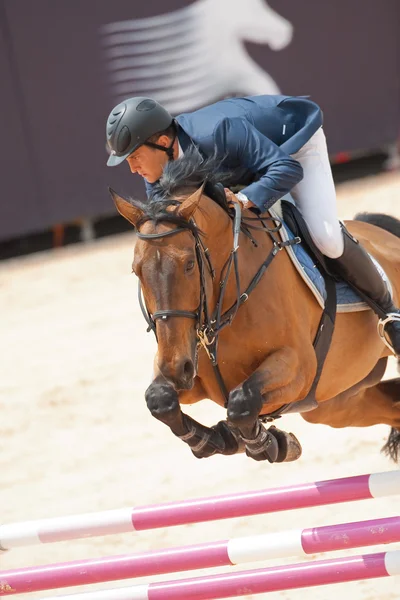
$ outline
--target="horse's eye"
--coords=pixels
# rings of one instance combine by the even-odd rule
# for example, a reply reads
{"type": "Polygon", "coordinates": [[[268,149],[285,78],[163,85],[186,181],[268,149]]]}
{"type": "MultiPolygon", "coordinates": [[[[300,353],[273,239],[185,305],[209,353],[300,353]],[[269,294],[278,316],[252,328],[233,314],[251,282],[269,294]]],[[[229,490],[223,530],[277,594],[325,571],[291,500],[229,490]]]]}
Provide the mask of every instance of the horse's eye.
{"type": "Polygon", "coordinates": [[[189,260],[186,264],[185,270],[186,272],[190,272],[194,268],[195,264],[195,261],[193,260],[189,260]]]}

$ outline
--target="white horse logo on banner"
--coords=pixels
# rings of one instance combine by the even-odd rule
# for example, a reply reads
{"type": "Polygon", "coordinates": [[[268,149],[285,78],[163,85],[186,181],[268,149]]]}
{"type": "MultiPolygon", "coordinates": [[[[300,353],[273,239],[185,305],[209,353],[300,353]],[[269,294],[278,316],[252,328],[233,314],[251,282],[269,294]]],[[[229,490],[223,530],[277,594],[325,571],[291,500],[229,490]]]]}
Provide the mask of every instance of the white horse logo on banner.
{"type": "Polygon", "coordinates": [[[189,111],[227,96],[281,93],[277,84],[249,55],[244,45],[245,41],[268,45],[275,51],[281,50],[291,42],[293,29],[292,24],[278,14],[263,0],[198,0],[187,7],[158,16],[110,23],[102,27],[101,34],[114,95],[117,102],[127,97],[140,95],[153,97],[161,103],[173,114],[189,111]]]}

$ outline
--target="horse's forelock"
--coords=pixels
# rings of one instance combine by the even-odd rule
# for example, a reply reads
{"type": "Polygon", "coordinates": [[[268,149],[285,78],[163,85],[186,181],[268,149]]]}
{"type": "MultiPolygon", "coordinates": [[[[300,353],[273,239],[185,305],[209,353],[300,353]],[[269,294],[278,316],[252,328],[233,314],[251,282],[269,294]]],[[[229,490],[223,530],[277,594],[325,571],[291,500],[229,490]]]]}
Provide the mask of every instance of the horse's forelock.
{"type": "Polygon", "coordinates": [[[174,225],[178,228],[188,229],[194,233],[201,233],[201,232],[193,221],[188,221],[178,213],[180,202],[172,201],[174,202],[164,202],[160,203],[154,202],[146,204],[146,209],[142,217],[137,224],[138,229],[147,222],[151,221],[156,226],[162,223],[174,225]]]}

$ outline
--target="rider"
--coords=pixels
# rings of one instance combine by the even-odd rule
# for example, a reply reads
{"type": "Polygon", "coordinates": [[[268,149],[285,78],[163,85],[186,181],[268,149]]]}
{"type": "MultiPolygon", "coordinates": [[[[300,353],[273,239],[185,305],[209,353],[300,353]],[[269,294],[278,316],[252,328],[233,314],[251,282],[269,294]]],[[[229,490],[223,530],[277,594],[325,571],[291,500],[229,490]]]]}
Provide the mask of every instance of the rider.
{"type": "Polygon", "coordinates": [[[181,157],[189,147],[194,146],[206,157],[213,155],[220,159],[223,166],[235,171],[235,184],[245,186],[237,195],[226,189],[228,200],[239,200],[244,208],[254,207],[264,214],[277,200],[289,192],[307,224],[311,236],[314,242],[340,276],[369,299],[371,306],[382,320],[389,316],[385,329],[395,353],[400,356],[400,312],[394,305],[391,297],[373,261],[359,243],[342,229],[338,220],[335,190],[322,123],[322,112],[318,105],[307,98],[276,95],[264,95],[251,97],[226,99],[191,113],[186,113],[173,118],[168,111],[153,99],[141,97],[130,98],[117,105],[111,112],[107,120],[106,133],[109,152],[108,166],[116,166],[126,159],[132,173],[137,173],[144,178],[148,194],[159,179],[167,162],[181,157]]]}

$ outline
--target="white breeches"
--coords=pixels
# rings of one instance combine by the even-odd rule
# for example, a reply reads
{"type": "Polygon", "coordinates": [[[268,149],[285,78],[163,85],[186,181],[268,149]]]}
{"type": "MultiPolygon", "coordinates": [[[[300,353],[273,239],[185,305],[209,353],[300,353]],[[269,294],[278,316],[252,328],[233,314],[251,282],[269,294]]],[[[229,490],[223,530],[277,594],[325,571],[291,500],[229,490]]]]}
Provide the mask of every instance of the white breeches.
{"type": "Polygon", "coordinates": [[[291,190],[290,194],[306,222],[313,240],[321,252],[328,257],[337,258],[343,254],[344,247],[343,236],[337,215],[336,194],[327,149],[326,138],[321,127],[298,152],[292,155],[302,166],[304,175],[303,179],[291,190]]]}

